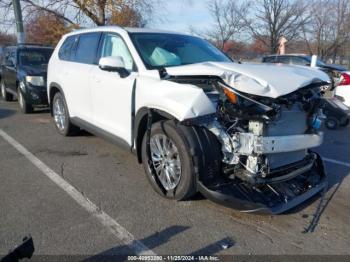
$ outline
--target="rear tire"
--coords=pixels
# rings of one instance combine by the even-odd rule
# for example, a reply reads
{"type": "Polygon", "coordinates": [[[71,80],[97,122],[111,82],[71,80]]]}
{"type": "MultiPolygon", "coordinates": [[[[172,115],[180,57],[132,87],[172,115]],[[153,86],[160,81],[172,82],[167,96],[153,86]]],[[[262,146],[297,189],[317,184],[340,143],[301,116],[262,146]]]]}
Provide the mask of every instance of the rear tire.
{"type": "Polygon", "coordinates": [[[347,119],[342,123],[340,125],[341,127],[345,127],[349,125],[350,119],[349,118],[347,119]]]}
{"type": "Polygon", "coordinates": [[[64,96],[59,92],[57,92],[54,96],[53,100],[52,101],[52,113],[55,125],[56,128],[59,133],[64,136],[70,136],[75,135],[80,131],[79,127],[78,127],[71,123],[68,109],[64,96]]]}
{"type": "MultiPolygon", "coordinates": [[[[221,156],[219,144],[214,135],[204,128],[184,126],[171,120],[158,122],[152,125],[151,134],[151,152],[153,167],[156,166],[154,159],[154,150],[152,150],[152,140],[156,137],[166,137],[173,143],[177,150],[180,161],[181,171],[180,179],[173,189],[167,190],[161,182],[159,173],[155,172],[155,168],[151,169],[148,162],[149,158],[147,154],[147,131],[144,136],[142,146],[142,155],[143,165],[149,181],[156,192],[165,198],[177,200],[185,200],[194,195],[197,191],[197,183],[200,176],[202,181],[218,174],[220,170],[221,156]]],[[[166,163],[163,168],[163,171],[166,167],[166,163]]]]}
{"type": "Polygon", "coordinates": [[[332,117],[328,117],[326,120],[325,124],[328,129],[332,130],[336,130],[339,126],[339,122],[336,118],[332,117]]]}
{"type": "Polygon", "coordinates": [[[32,105],[27,102],[20,89],[19,87],[17,90],[18,102],[22,113],[26,114],[31,113],[33,112],[33,108],[32,105]]]}
{"type": "Polygon", "coordinates": [[[4,101],[12,101],[13,99],[13,95],[9,93],[6,91],[6,87],[3,78],[1,81],[1,96],[4,101]]]}

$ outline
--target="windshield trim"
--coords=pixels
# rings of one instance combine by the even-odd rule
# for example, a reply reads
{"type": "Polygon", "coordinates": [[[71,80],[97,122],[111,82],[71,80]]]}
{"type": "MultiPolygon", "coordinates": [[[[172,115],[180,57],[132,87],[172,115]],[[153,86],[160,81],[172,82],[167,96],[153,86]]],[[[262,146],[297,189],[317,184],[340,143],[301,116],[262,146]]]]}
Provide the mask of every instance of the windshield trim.
{"type": "Polygon", "coordinates": [[[129,37],[137,53],[147,70],[158,70],[166,68],[182,66],[197,64],[198,63],[191,63],[179,65],[156,66],[154,66],[149,64],[145,61],[137,44],[135,44],[135,40],[133,36],[136,35],[164,35],[173,36],[171,35],[180,36],[186,36],[196,38],[206,42],[214,46],[218,51],[232,62],[235,62],[228,55],[221,50],[215,47],[214,45],[208,41],[202,38],[195,36],[178,33],[172,33],[152,32],[128,32],[129,37]]]}

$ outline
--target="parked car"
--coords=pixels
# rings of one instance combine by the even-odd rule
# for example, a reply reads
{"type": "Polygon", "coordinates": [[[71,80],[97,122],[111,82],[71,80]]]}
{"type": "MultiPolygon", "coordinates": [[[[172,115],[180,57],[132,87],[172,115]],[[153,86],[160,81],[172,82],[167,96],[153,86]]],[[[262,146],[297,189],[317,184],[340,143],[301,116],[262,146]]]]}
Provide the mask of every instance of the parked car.
{"type": "MultiPolygon", "coordinates": [[[[327,118],[325,122],[325,126],[329,129],[336,129],[340,126],[344,127],[348,125],[349,121],[349,108],[341,103],[349,96],[347,88],[336,88],[342,82],[343,86],[347,80],[347,76],[345,68],[341,66],[333,64],[327,64],[322,61],[319,58],[316,63],[317,68],[323,71],[329,75],[332,81],[330,86],[324,90],[324,108],[323,110],[327,118]],[[340,99],[340,101],[336,101],[336,99],[340,99]],[[336,95],[336,98],[333,96],[336,95]]],[[[311,56],[303,54],[287,54],[285,55],[272,55],[263,57],[262,62],[267,63],[280,63],[292,65],[310,66],[311,62],[311,56]]]]}
{"type": "Polygon", "coordinates": [[[148,179],[155,191],[166,198],[178,200],[188,199],[198,191],[214,201],[248,212],[281,213],[297,205],[316,194],[326,186],[327,182],[320,156],[308,149],[322,144],[322,135],[319,131],[321,113],[318,107],[321,97],[321,88],[330,83],[329,77],[322,71],[310,68],[256,64],[240,64],[232,62],[228,57],[205,40],[189,35],[145,29],[112,27],[79,30],[65,35],[58,44],[50,60],[48,70],[48,98],[57,132],[65,136],[74,134],[81,128],[103,137],[132,151],[143,165],[148,179]]]}
{"type": "MultiPolygon", "coordinates": [[[[263,63],[278,63],[294,65],[309,66],[311,65],[311,58],[313,58],[309,55],[303,54],[286,54],[284,55],[271,55],[263,57],[262,60],[263,63]]],[[[325,72],[329,75],[332,81],[332,90],[335,88],[337,83],[338,83],[342,73],[344,73],[347,69],[342,66],[334,64],[328,64],[319,59],[318,59],[316,63],[316,66],[325,72]]]]}
{"type": "Polygon", "coordinates": [[[338,84],[335,90],[335,95],[343,101],[343,103],[349,107],[350,107],[350,71],[346,72],[343,72],[338,84]]]}
{"type": "Polygon", "coordinates": [[[47,65],[53,51],[53,47],[47,47],[36,45],[22,44],[20,45],[4,47],[4,57],[1,66],[1,73],[0,77],[1,85],[1,96],[6,101],[10,101],[17,97],[21,109],[23,113],[28,113],[32,112],[34,107],[41,106],[48,106],[46,85],[47,73],[47,65]]]}

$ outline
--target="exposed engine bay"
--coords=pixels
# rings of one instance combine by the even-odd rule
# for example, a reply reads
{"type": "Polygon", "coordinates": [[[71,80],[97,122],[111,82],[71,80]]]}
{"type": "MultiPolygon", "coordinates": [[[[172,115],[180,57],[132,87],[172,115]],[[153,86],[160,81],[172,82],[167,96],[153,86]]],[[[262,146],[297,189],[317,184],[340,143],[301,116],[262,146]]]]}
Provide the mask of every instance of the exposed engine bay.
{"type": "Polygon", "coordinates": [[[308,198],[326,186],[325,172],[320,157],[308,149],[321,145],[323,138],[323,133],[319,131],[324,117],[322,113],[322,89],[329,83],[321,81],[313,83],[286,95],[275,98],[252,95],[236,90],[217,77],[209,76],[204,77],[176,76],[168,79],[180,83],[192,84],[203,89],[216,107],[216,114],[209,115],[183,121],[187,125],[197,125],[207,128],[216,136],[221,145],[222,157],[222,172],[221,176],[203,177],[199,178],[202,193],[213,200],[250,212],[259,210],[270,213],[280,213],[290,208],[303,199],[308,198]]]}

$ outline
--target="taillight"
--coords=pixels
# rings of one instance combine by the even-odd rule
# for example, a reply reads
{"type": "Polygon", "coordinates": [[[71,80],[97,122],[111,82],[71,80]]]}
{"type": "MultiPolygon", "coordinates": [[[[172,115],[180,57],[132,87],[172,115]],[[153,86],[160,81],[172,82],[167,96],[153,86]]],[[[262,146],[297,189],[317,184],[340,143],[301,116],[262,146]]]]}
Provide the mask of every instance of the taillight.
{"type": "Polygon", "coordinates": [[[345,73],[344,72],[341,76],[339,86],[344,85],[350,85],[350,75],[345,73]]]}

